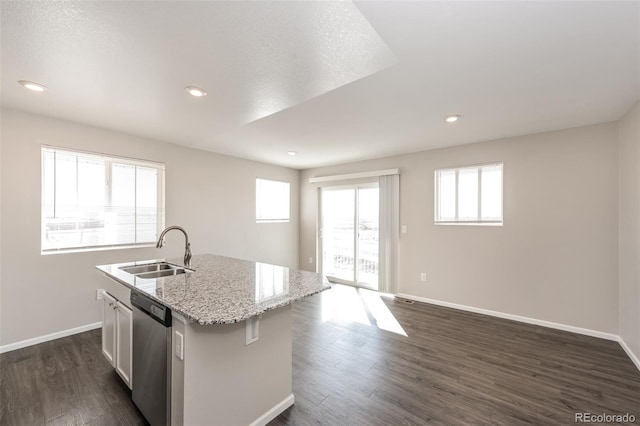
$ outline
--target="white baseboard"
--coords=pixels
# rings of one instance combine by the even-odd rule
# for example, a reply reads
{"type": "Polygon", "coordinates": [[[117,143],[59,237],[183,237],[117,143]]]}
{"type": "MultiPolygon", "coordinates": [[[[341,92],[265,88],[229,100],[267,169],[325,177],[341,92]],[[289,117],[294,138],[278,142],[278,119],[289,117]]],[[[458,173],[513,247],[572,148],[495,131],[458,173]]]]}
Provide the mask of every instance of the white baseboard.
{"type": "Polygon", "coordinates": [[[95,323],[89,324],[82,326],[53,333],[5,345],[0,346],[0,354],[23,348],[45,342],[92,330],[102,327],[102,322],[97,322],[95,323]]]}
{"type": "Polygon", "coordinates": [[[486,315],[546,327],[604,339],[616,341],[620,341],[619,335],[583,328],[537,319],[523,316],[494,311],[470,306],[420,297],[400,293],[396,295],[398,297],[425,303],[437,305],[486,315]]]}
{"type": "Polygon", "coordinates": [[[264,426],[294,404],[294,395],[290,394],[289,396],[266,412],[261,416],[257,419],[252,422],[249,426],[264,426]]]}
{"type": "Polygon", "coordinates": [[[622,338],[623,337],[618,337],[618,341],[619,343],[635,365],[638,369],[639,371],[640,369],[640,358],[634,353],[632,351],[622,338]]]}

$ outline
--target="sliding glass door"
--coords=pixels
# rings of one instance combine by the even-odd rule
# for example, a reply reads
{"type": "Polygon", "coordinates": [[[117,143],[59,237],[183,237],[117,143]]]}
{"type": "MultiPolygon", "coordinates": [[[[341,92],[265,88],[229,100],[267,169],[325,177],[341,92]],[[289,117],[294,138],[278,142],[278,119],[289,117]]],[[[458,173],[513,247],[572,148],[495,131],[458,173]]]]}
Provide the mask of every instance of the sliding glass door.
{"type": "Polygon", "coordinates": [[[321,230],[322,258],[322,273],[331,280],[335,278],[345,281],[354,282],[354,258],[355,242],[354,238],[355,226],[355,189],[327,189],[322,189],[322,198],[321,202],[322,208],[321,230]]]}
{"type": "Polygon", "coordinates": [[[319,233],[322,257],[321,266],[323,275],[327,276],[330,281],[361,286],[369,288],[378,289],[379,227],[379,211],[378,188],[377,183],[363,185],[325,188],[321,189],[321,217],[319,233]]]}

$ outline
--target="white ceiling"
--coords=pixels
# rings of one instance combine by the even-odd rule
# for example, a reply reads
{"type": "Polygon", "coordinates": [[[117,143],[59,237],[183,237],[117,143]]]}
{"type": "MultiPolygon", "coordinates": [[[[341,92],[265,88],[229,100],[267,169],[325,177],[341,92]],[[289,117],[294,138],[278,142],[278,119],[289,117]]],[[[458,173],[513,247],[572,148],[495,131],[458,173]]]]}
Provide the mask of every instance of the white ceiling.
{"type": "Polygon", "coordinates": [[[216,2],[210,1],[120,2],[2,1],[1,105],[207,150],[297,168],[320,166],[616,120],[638,100],[640,92],[640,1],[474,2],[392,1],[356,2],[216,2]],[[29,93],[16,82],[29,79],[49,86],[44,94],[29,93]],[[191,98],[183,89],[188,85],[202,86],[210,93],[203,99],[191,98]],[[463,120],[453,125],[444,123],[445,114],[462,114],[463,120]],[[290,149],[299,152],[294,158],[286,154],[290,149]]]}

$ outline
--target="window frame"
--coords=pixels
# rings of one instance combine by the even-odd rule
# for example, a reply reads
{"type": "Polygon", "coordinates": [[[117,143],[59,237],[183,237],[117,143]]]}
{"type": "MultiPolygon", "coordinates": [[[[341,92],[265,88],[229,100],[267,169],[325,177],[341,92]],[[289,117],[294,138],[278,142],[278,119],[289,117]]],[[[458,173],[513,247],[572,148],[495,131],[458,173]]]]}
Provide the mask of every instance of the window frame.
{"type": "MultiPolygon", "coordinates": [[[[44,196],[45,175],[44,165],[46,152],[63,153],[96,158],[104,161],[105,184],[103,188],[105,196],[104,207],[111,206],[113,192],[112,177],[113,164],[120,164],[150,168],[158,170],[156,200],[156,234],[159,235],[165,226],[165,192],[166,188],[165,179],[166,167],[165,163],[95,152],[79,150],[78,149],[42,144],[41,149],[41,165],[40,169],[41,175],[41,201],[40,216],[41,228],[40,249],[41,255],[84,252],[149,247],[155,247],[156,241],[149,241],[117,244],[83,245],[54,248],[44,248],[45,225],[44,196]]],[[[137,212],[134,217],[137,223],[137,212]]],[[[135,236],[138,231],[134,231],[135,236]]]]}
{"type": "Polygon", "coordinates": [[[499,226],[504,226],[504,162],[491,162],[489,163],[476,164],[461,166],[440,168],[434,170],[434,225],[499,226]],[[483,219],[481,210],[482,206],[482,176],[481,169],[487,167],[495,167],[500,166],[501,178],[501,190],[500,207],[501,215],[500,219],[494,218],[483,219]],[[472,219],[463,219],[459,218],[459,199],[458,195],[459,187],[459,172],[467,169],[476,169],[477,173],[477,216],[472,219]],[[440,172],[455,172],[455,192],[454,196],[455,210],[455,220],[439,220],[440,202],[440,172]]]}
{"type": "Polygon", "coordinates": [[[277,179],[267,178],[256,176],[254,186],[255,190],[254,196],[255,208],[255,220],[257,224],[274,223],[291,223],[291,182],[277,179]],[[258,219],[258,180],[272,182],[283,183],[287,185],[288,189],[288,199],[287,214],[287,218],[271,219],[258,219]]]}

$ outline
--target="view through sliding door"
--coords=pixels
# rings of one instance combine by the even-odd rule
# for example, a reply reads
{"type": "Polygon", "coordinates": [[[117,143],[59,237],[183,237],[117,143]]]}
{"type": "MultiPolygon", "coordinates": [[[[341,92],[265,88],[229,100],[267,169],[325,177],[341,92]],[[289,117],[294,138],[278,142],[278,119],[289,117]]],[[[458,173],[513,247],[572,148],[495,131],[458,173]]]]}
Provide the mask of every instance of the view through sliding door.
{"type": "Polygon", "coordinates": [[[321,188],[321,203],[320,240],[322,256],[322,272],[330,281],[361,286],[378,290],[379,234],[379,195],[377,183],[363,185],[329,188],[321,188]]]}

